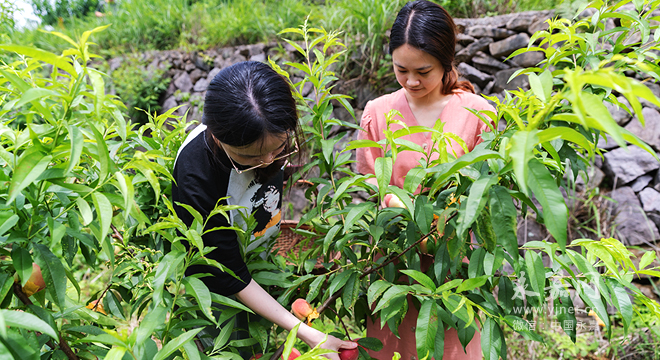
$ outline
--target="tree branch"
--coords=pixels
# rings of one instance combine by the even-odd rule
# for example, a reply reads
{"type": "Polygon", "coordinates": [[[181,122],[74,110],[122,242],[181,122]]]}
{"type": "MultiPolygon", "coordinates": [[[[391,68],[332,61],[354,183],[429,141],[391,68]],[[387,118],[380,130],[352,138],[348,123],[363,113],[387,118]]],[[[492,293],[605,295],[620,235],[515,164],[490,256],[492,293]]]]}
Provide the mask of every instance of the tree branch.
{"type": "MultiPolygon", "coordinates": [[[[59,346],[61,350],[65,353],[69,360],[80,360],[77,356],[69,346],[65,339],[60,335],[59,340],[59,346]]],[[[14,292],[19,299],[28,307],[34,304],[32,302],[29,298],[23,291],[21,286],[19,282],[15,282],[13,285],[14,292]]],[[[56,349],[56,345],[51,341],[53,340],[49,340],[45,343],[52,349],[56,349]]]]}

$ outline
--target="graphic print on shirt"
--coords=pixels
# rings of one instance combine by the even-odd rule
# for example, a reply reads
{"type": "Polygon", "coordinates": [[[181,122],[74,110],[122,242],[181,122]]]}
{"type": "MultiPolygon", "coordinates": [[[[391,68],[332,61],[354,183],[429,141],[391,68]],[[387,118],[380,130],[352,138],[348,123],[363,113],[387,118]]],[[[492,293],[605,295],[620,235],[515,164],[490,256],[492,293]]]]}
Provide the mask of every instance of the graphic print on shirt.
{"type": "MultiPolygon", "coordinates": [[[[241,174],[232,171],[230,177],[227,194],[231,197],[228,200],[230,204],[235,205],[244,206],[245,209],[239,209],[245,217],[253,213],[258,226],[254,229],[253,237],[262,237],[248,246],[247,251],[251,250],[274,238],[279,232],[279,226],[281,215],[282,188],[276,184],[282,184],[282,172],[272,178],[265,184],[261,184],[256,182],[253,175],[248,172],[241,174]]],[[[245,224],[241,215],[233,212],[232,210],[231,214],[233,223],[245,229],[245,224]]]]}

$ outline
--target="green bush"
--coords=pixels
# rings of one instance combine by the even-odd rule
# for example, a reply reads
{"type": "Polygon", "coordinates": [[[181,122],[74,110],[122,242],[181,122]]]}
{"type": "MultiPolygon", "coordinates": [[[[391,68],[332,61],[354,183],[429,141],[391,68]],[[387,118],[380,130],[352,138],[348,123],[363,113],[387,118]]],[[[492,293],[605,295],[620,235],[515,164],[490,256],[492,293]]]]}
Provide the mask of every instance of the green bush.
{"type": "Polygon", "coordinates": [[[166,71],[162,69],[150,68],[140,61],[138,57],[130,56],[125,59],[120,67],[113,71],[112,76],[114,88],[117,94],[126,104],[130,118],[136,123],[143,124],[147,122],[148,116],[142,109],[152,113],[160,110],[159,99],[161,95],[167,88],[171,80],[168,76],[164,76],[166,71]]]}
{"type": "Polygon", "coordinates": [[[57,0],[54,2],[47,0],[31,0],[31,4],[35,14],[40,18],[43,24],[50,25],[55,25],[61,22],[67,21],[69,18],[74,17],[80,18],[92,13],[99,8],[99,0],[57,0]]]}

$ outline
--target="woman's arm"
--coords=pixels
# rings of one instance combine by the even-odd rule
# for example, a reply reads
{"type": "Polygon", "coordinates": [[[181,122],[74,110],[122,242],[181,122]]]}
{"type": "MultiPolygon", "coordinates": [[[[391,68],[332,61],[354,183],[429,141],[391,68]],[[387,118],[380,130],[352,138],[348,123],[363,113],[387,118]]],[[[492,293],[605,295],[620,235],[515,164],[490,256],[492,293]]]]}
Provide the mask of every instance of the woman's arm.
{"type": "MultiPolygon", "coordinates": [[[[301,322],[281,305],[257,283],[252,279],[247,287],[236,294],[237,299],[255,312],[268,320],[289,331],[301,322]]],[[[311,347],[315,347],[319,343],[325,339],[325,334],[303,323],[300,325],[297,336],[311,347]]],[[[342,341],[332,336],[328,335],[327,341],[320,347],[336,351],[340,349],[352,349],[356,347],[357,343],[346,341],[342,341]]],[[[325,355],[332,360],[340,360],[337,353],[325,355]]]]}

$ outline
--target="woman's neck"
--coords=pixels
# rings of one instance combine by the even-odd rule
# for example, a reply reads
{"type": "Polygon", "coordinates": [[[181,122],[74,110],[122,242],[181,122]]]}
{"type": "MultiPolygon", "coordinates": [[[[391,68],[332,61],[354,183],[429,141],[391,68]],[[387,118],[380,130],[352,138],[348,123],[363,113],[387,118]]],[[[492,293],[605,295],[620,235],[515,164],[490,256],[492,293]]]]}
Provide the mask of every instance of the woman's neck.
{"type": "Polygon", "coordinates": [[[418,123],[420,125],[428,127],[433,127],[438,118],[453,95],[453,94],[444,95],[438,92],[438,94],[430,94],[427,96],[420,98],[415,98],[411,96],[406,92],[405,94],[410,108],[418,123]]]}

